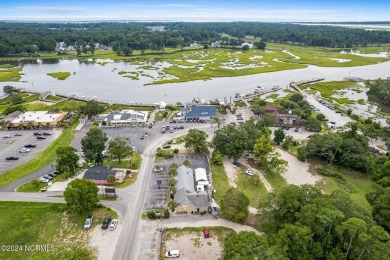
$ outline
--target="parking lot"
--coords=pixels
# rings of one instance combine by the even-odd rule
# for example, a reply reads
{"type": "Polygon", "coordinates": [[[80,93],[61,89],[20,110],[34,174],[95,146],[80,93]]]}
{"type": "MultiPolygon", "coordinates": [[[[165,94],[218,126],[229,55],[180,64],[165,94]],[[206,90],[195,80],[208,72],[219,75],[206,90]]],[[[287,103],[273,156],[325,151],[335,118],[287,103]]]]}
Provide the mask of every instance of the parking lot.
{"type": "Polygon", "coordinates": [[[168,181],[169,177],[170,177],[168,173],[170,164],[175,163],[179,166],[181,166],[185,160],[189,160],[191,163],[191,168],[194,169],[200,167],[205,168],[207,173],[211,172],[210,171],[206,155],[204,156],[196,155],[192,154],[187,155],[177,155],[173,158],[168,160],[160,161],[155,161],[154,165],[158,165],[162,167],[162,170],[159,172],[153,172],[150,181],[148,189],[146,193],[147,198],[144,206],[144,210],[160,209],[164,209],[168,199],[168,181]],[[160,185],[157,185],[157,181],[159,181],[160,185]]]}
{"type": "Polygon", "coordinates": [[[46,139],[42,140],[38,140],[36,135],[35,137],[33,133],[38,131],[22,130],[24,131],[6,131],[2,132],[0,142],[0,174],[17,167],[25,163],[30,160],[36,156],[40,153],[55,140],[56,140],[62,132],[59,130],[54,130],[46,131],[51,133],[53,135],[46,136],[46,139]],[[22,153],[18,152],[27,144],[33,144],[37,146],[34,148],[27,148],[31,151],[27,153],[22,153]],[[19,157],[19,160],[6,160],[6,158],[12,156],[19,157]],[[11,138],[2,138],[7,135],[11,138]],[[15,134],[23,134],[20,136],[15,136],[15,134]]]}

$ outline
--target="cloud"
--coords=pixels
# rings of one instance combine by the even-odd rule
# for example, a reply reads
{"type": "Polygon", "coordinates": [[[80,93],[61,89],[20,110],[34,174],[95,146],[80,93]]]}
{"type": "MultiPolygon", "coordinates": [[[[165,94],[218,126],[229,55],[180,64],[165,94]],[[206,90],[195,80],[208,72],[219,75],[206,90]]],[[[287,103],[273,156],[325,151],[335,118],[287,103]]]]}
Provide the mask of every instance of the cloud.
{"type": "Polygon", "coordinates": [[[84,9],[77,8],[73,7],[58,7],[40,6],[18,6],[17,9],[29,11],[49,12],[62,13],[77,12],[84,11],[84,9]]]}

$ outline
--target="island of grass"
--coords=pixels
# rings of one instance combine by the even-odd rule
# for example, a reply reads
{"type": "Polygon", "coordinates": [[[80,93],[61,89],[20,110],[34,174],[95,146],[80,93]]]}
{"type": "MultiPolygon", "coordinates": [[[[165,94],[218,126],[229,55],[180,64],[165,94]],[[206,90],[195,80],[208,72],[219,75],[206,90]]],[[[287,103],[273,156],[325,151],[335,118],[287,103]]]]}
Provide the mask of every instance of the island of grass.
{"type": "Polygon", "coordinates": [[[23,67],[10,64],[2,64],[4,65],[0,65],[0,82],[12,82],[10,81],[16,82],[20,80],[22,74],[21,72],[23,68],[23,67]]]}
{"type": "Polygon", "coordinates": [[[52,76],[52,77],[57,79],[60,80],[64,80],[70,76],[72,74],[69,72],[55,72],[53,73],[47,73],[47,75],[52,76]]]}

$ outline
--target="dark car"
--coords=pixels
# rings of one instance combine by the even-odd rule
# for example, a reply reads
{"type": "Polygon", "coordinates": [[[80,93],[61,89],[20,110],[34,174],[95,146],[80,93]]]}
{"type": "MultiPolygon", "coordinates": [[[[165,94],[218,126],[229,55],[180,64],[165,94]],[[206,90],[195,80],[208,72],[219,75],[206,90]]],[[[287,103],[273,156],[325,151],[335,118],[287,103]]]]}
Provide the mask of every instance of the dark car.
{"type": "Polygon", "coordinates": [[[107,229],[111,221],[111,217],[110,216],[106,216],[104,219],[103,223],[101,227],[103,229],[107,229]]]}
{"type": "Polygon", "coordinates": [[[20,158],[15,156],[10,156],[5,158],[7,159],[5,160],[17,160],[20,158]]]}
{"type": "Polygon", "coordinates": [[[150,123],[149,126],[149,128],[152,128],[152,123],[150,123]]]}
{"type": "Polygon", "coordinates": [[[167,145],[163,146],[163,149],[170,149],[172,147],[170,145],[167,145]]]}
{"type": "Polygon", "coordinates": [[[238,167],[242,166],[241,165],[239,162],[235,161],[233,161],[233,165],[237,166],[238,167]]]}
{"type": "Polygon", "coordinates": [[[15,136],[22,136],[22,134],[20,133],[16,133],[15,136]]]}
{"type": "Polygon", "coordinates": [[[141,141],[142,140],[144,139],[144,135],[143,133],[140,137],[141,141]]]}
{"type": "Polygon", "coordinates": [[[23,146],[26,148],[34,148],[37,146],[34,144],[27,144],[23,146]]]}
{"type": "Polygon", "coordinates": [[[43,140],[47,138],[44,136],[37,136],[38,141],[39,140],[43,140]]]}
{"type": "Polygon", "coordinates": [[[57,174],[53,172],[51,173],[48,174],[48,175],[54,178],[55,176],[56,178],[57,174]]]}
{"type": "Polygon", "coordinates": [[[45,136],[48,136],[53,135],[51,133],[47,132],[43,132],[44,137],[45,136]]]}
{"type": "Polygon", "coordinates": [[[41,136],[43,134],[40,132],[34,132],[34,136],[41,136]]]}

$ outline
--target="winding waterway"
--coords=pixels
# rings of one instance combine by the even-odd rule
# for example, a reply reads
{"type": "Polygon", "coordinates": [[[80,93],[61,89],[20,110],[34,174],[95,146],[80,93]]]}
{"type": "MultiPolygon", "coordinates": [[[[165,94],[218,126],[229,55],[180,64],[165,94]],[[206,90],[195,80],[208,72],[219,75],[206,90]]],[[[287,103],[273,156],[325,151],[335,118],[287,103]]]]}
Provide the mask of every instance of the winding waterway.
{"type": "MultiPolygon", "coordinates": [[[[336,68],[332,67],[319,67],[310,65],[306,68],[235,77],[216,78],[205,81],[200,80],[188,82],[143,86],[153,81],[150,77],[142,76],[137,81],[119,75],[118,71],[135,71],[135,65],[125,62],[109,63],[103,66],[95,63],[87,63],[76,60],[56,60],[41,60],[24,64],[23,75],[20,82],[0,82],[1,90],[4,85],[10,85],[23,88],[44,91],[52,91],[57,93],[72,94],[105,100],[146,103],[152,103],[162,101],[170,103],[191,101],[194,97],[203,99],[224,98],[230,99],[236,93],[246,93],[252,91],[259,85],[269,88],[276,84],[282,87],[286,87],[290,81],[298,81],[318,77],[324,77],[326,81],[342,80],[348,76],[366,79],[386,78],[390,76],[390,62],[364,66],[336,68]],[[60,71],[71,72],[71,76],[65,80],[57,80],[47,75],[47,73],[60,71]]],[[[166,64],[161,63],[156,65],[162,67],[166,64]]],[[[145,73],[154,73],[150,71],[145,73]]]]}

